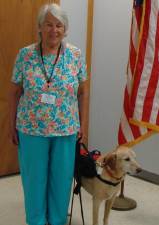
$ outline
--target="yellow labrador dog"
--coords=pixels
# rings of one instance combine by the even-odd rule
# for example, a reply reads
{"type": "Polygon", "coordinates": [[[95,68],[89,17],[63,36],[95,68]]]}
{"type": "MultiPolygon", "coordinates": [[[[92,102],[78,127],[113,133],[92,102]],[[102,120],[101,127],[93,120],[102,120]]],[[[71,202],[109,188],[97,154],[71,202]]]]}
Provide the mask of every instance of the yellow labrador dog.
{"type": "Polygon", "coordinates": [[[85,190],[92,195],[93,199],[93,225],[98,225],[98,217],[99,207],[102,201],[105,200],[105,206],[103,222],[104,225],[108,225],[108,220],[109,214],[116,196],[120,189],[120,185],[126,174],[127,173],[133,174],[141,172],[141,168],[139,164],[136,162],[135,157],[135,153],[132,149],[125,147],[121,146],[123,147],[119,147],[115,150],[105,155],[100,156],[97,161],[97,165],[101,170],[100,174],[93,178],[88,178],[82,177],[82,185],[85,190]]]}

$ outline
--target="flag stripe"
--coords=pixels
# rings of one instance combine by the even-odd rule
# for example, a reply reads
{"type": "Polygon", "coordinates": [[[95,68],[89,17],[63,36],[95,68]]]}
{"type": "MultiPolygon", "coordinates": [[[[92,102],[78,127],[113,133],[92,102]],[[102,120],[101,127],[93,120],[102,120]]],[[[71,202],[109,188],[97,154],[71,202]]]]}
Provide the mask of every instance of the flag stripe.
{"type": "Polygon", "coordinates": [[[158,111],[158,116],[157,114],[156,124],[159,124],[159,109],[158,111]]]}
{"type": "Polygon", "coordinates": [[[141,135],[143,135],[147,133],[148,129],[144,127],[139,126],[141,127],[139,127],[141,135]]]}
{"type": "MultiPolygon", "coordinates": [[[[124,112],[126,112],[122,115],[126,115],[125,116],[127,120],[128,122],[130,117],[130,116],[129,112],[130,113],[129,107],[130,108],[128,103],[129,99],[129,96],[127,88],[125,90],[125,99],[128,101],[124,101],[124,112]]],[[[131,129],[130,135],[129,135],[127,131],[125,132],[123,130],[123,133],[126,133],[128,135],[132,137],[133,135],[135,139],[136,138],[140,135],[139,127],[132,125],[130,126],[129,127],[130,131],[131,129]]],[[[124,128],[127,130],[129,128],[124,128]]]]}
{"type": "Polygon", "coordinates": [[[134,43],[133,45],[134,42],[131,38],[131,43],[130,56],[130,64],[131,72],[133,75],[135,66],[136,60],[136,51],[134,47],[134,43]]]}
{"type": "Polygon", "coordinates": [[[127,142],[127,141],[122,131],[121,124],[119,126],[118,139],[118,143],[121,145],[127,142]]]}
{"type": "Polygon", "coordinates": [[[127,79],[127,84],[126,89],[127,87],[128,94],[130,97],[132,87],[131,83],[132,85],[131,78],[132,80],[132,75],[130,67],[130,63],[128,66],[127,79]]]}
{"type": "MultiPolygon", "coordinates": [[[[143,115],[142,120],[145,121],[149,121],[155,123],[156,121],[156,115],[158,110],[159,102],[157,101],[159,92],[159,88],[157,88],[158,84],[159,68],[158,58],[159,44],[159,29],[157,33],[155,29],[154,30],[154,37],[156,33],[156,38],[154,42],[155,44],[153,51],[155,52],[153,67],[151,74],[150,80],[148,86],[146,95],[143,108],[143,115]],[[153,98],[153,102],[152,100],[153,98]]],[[[154,28],[156,25],[156,30],[158,26],[159,28],[159,22],[158,11],[156,12],[157,16],[156,17],[158,18],[157,23],[155,21],[154,28]]]]}
{"type": "Polygon", "coordinates": [[[134,7],[135,9],[135,15],[138,26],[140,29],[141,24],[142,12],[143,8],[142,10],[142,5],[140,6],[134,7]]]}
{"type": "Polygon", "coordinates": [[[127,119],[125,113],[123,113],[122,116],[122,121],[121,126],[124,137],[125,135],[126,140],[127,140],[131,141],[134,137],[130,127],[127,119]]]}
{"type": "Polygon", "coordinates": [[[132,39],[133,43],[131,45],[134,49],[135,50],[135,54],[136,54],[138,41],[139,31],[139,29],[136,18],[137,17],[133,16],[131,29],[131,33],[132,33],[130,38],[132,39]]]}

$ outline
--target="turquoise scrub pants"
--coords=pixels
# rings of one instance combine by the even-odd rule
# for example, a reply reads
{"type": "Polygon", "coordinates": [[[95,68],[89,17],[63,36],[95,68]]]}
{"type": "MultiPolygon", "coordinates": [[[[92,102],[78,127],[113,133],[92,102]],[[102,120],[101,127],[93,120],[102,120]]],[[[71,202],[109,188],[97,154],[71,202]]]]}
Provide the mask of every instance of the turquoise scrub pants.
{"type": "Polygon", "coordinates": [[[44,225],[48,223],[52,225],[65,225],[67,221],[67,216],[72,182],[74,169],[75,151],[76,135],[65,136],[51,137],[44,137],[27,135],[23,133],[19,132],[19,161],[21,174],[24,193],[25,206],[26,216],[26,220],[27,224],[32,225],[44,225]]]}

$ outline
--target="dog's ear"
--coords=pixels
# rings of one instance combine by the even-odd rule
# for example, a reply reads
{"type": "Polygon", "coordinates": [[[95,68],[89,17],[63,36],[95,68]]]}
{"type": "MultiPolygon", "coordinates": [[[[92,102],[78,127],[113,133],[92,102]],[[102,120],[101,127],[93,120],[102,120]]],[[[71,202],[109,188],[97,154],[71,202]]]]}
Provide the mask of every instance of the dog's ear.
{"type": "Polygon", "coordinates": [[[117,156],[114,152],[113,154],[111,154],[105,157],[104,160],[103,164],[106,166],[108,166],[113,170],[117,169],[116,168],[116,164],[117,156]]]}

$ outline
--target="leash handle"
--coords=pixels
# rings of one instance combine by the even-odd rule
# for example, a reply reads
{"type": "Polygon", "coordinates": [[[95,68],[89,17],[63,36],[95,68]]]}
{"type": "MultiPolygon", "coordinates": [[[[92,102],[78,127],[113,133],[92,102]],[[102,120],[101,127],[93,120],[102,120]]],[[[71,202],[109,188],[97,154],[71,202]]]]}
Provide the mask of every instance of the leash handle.
{"type": "Polygon", "coordinates": [[[77,143],[77,144],[80,150],[81,146],[82,147],[87,151],[85,152],[89,152],[87,146],[82,142],[80,142],[81,138],[82,137],[78,138],[77,143]]]}

